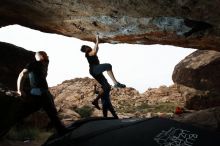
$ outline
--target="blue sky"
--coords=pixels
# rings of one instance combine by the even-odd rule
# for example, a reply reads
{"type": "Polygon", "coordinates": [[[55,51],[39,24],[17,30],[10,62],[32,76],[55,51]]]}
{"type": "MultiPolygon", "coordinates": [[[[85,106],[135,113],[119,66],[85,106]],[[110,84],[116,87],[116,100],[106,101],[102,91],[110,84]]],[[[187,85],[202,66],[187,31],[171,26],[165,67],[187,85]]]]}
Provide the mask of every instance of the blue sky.
{"type": "MultiPolygon", "coordinates": [[[[100,44],[98,55],[101,63],[111,63],[113,67],[113,71],[117,80],[122,83],[126,84],[128,87],[132,87],[141,92],[145,91],[149,88],[156,88],[162,85],[169,85],[173,84],[172,77],[172,73],[175,65],[191,53],[195,51],[195,49],[183,48],[165,45],[142,45],[120,44],[100,44]]],[[[81,46],[85,44],[93,47],[95,43],[80,40],[75,38],[67,37],[55,34],[50,34],[41,32],[17,25],[0,28],[0,41],[10,43],[24,48],[28,50],[37,51],[43,50],[47,52],[50,62],[47,80],[50,87],[62,83],[62,81],[79,77],[91,77],[88,71],[89,67],[87,61],[84,56],[80,51],[81,46]]],[[[104,73],[110,84],[113,84],[108,75],[104,73]]]]}

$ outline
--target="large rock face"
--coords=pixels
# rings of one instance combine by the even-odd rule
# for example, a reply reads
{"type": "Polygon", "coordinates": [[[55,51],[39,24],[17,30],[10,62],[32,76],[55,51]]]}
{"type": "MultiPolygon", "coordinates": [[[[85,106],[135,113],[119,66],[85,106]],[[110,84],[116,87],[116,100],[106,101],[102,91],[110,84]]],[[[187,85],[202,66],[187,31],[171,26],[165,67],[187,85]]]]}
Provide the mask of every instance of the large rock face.
{"type": "Polygon", "coordinates": [[[204,50],[200,50],[202,51],[197,51],[193,53],[186,57],[186,58],[176,65],[172,77],[174,82],[181,84],[201,90],[210,89],[214,91],[220,91],[220,52],[204,50]]]}
{"type": "Polygon", "coordinates": [[[4,26],[12,24],[20,24],[34,29],[38,29],[45,32],[57,33],[85,40],[93,41],[95,33],[99,32],[103,42],[116,43],[159,44],[168,44],[172,45],[202,49],[210,49],[219,50],[220,42],[220,17],[219,19],[220,12],[219,8],[220,2],[219,0],[214,0],[210,1],[204,0],[175,0],[169,1],[159,0],[155,1],[149,0],[96,0],[67,0],[63,1],[59,0],[36,0],[32,1],[28,0],[1,0],[0,5],[0,26],[4,26]]]}
{"type": "Polygon", "coordinates": [[[216,106],[220,106],[220,52],[204,50],[200,50],[193,53],[188,56],[184,59],[178,64],[175,67],[172,78],[175,83],[179,84],[179,90],[186,99],[186,106],[189,108],[198,109],[211,107],[216,106]]]}

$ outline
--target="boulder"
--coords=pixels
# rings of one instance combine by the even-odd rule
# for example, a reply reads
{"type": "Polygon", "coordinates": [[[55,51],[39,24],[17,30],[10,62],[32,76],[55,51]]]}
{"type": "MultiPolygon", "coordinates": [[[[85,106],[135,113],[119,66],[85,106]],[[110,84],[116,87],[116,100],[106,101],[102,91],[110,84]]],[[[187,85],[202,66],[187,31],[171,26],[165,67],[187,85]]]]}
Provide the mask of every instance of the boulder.
{"type": "Polygon", "coordinates": [[[185,99],[186,105],[187,108],[194,109],[202,109],[215,106],[219,106],[220,104],[220,52],[207,50],[199,50],[194,52],[188,56],[175,66],[172,77],[174,83],[178,84],[178,89],[179,91],[185,99]]]}
{"type": "Polygon", "coordinates": [[[202,129],[191,125],[164,118],[160,118],[156,118],[144,119],[132,119],[134,118],[126,119],[93,119],[88,119],[77,121],[69,127],[69,132],[62,136],[58,135],[54,135],[49,138],[42,146],[59,146],[63,145],[68,146],[120,146],[127,145],[125,146],[144,145],[156,146],[160,145],[163,146],[168,145],[172,145],[205,146],[210,145],[214,146],[218,146],[220,142],[220,138],[219,134],[202,129]]]}
{"type": "Polygon", "coordinates": [[[219,133],[220,133],[220,106],[216,107],[210,108],[203,110],[201,110],[187,114],[179,116],[178,116],[174,119],[182,122],[191,124],[201,128],[206,129],[210,131],[215,131],[219,133]]]}

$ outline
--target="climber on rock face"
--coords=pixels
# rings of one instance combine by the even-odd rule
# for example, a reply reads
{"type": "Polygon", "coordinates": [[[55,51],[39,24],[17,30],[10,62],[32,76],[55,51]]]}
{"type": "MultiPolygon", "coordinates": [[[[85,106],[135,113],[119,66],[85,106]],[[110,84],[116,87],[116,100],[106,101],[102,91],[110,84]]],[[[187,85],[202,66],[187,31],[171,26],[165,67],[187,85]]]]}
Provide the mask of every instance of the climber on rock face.
{"type": "MultiPolygon", "coordinates": [[[[89,65],[90,68],[89,69],[90,74],[100,83],[103,91],[103,95],[101,99],[100,95],[101,100],[102,99],[103,107],[103,114],[106,118],[107,116],[107,110],[111,110],[109,111],[114,115],[115,115],[114,117],[118,118],[114,110],[110,101],[109,95],[110,93],[111,87],[106,79],[103,74],[104,71],[108,71],[107,72],[109,76],[112,80],[114,84],[114,87],[119,88],[123,88],[127,87],[125,85],[118,82],[115,77],[112,70],[112,65],[108,63],[100,64],[100,62],[97,55],[99,48],[98,46],[99,42],[99,37],[97,34],[96,39],[96,43],[94,49],[91,48],[91,47],[84,45],[81,47],[81,51],[85,53],[85,57],[87,58],[89,65]]],[[[97,107],[98,102],[97,101],[99,100],[94,100],[96,101],[92,103],[97,107]]]]}
{"type": "Polygon", "coordinates": [[[94,75],[98,75],[104,72],[104,71],[108,71],[107,72],[109,76],[113,82],[114,83],[114,87],[123,88],[127,87],[125,85],[118,82],[115,77],[112,70],[112,65],[108,63],[100,64],[100,62],[97,55],[99,48],[98,46],[99,42],[99,37],[97,34],[96,39],[96,43],[94,49],[91,48],[91,47],[84,45],[81,47],[81,51],[84,52],[89,64],[90,68],[90,70],[89,70],[91,75],[93,76],[94,75]]]}

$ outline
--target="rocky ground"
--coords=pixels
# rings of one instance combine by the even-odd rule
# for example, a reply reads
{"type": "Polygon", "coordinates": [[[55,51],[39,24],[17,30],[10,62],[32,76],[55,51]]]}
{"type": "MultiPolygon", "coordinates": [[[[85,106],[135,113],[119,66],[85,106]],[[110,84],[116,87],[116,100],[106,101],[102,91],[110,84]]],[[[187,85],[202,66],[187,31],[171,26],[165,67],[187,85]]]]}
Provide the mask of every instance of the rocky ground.
{"type": "MultiPolygon", "coordinates": [[[[143,93],[139,93],[138,91],[133,88],[129,87],[125,88],[112,88],[111,95],[111,99],[112,103],[116,110],[120,118],[140,117],[140,118],[156,116],[167,116],[172,117],[176,107],[182,107],[184,103],[184,99],[178,91],[175,85],[167,87],[168,86],[161,86],[158,88],[150,88],[143,93]]],[[[51,88],[51,92],[55,95],[55,102],[60,115],[64,122],[68,124],[70,122],[81,118],[97,116],[102,116],[102,112],[93,107],[91,102],[96,96],[93,91],[95,84],[99,85],[95,80],[88,78],[79,78],[70,80],[63,82],[63,83],[51,88]]],[[[101,100],[100,105],[101,107],[101,100]]]]}

